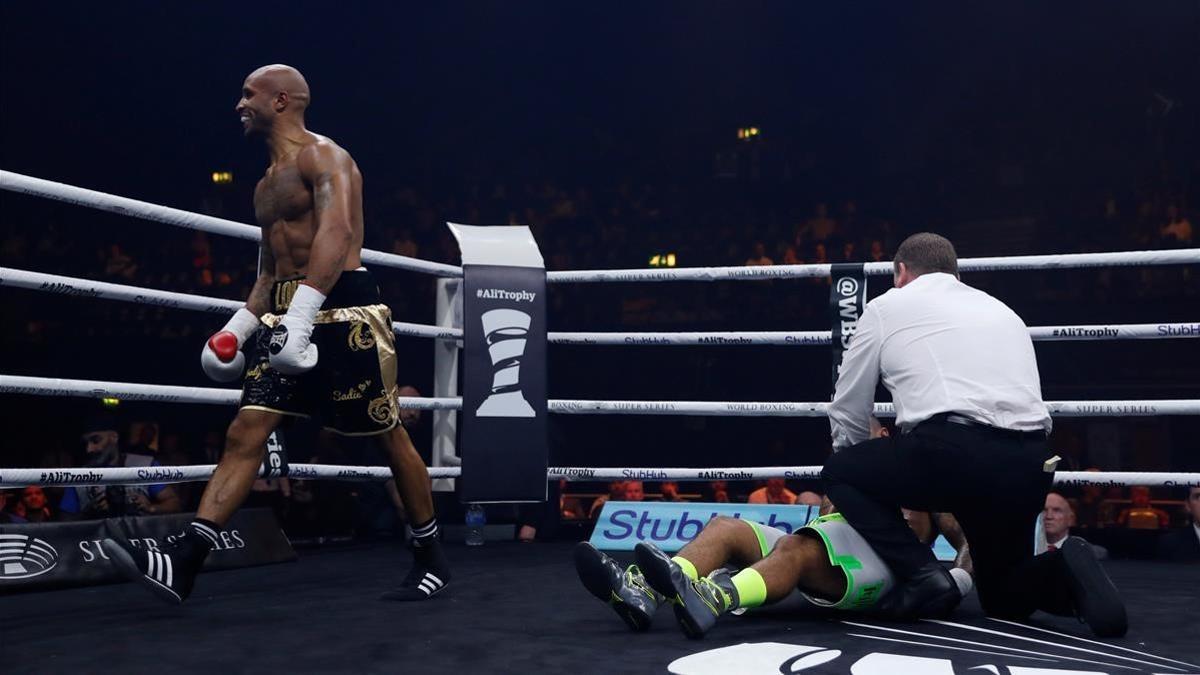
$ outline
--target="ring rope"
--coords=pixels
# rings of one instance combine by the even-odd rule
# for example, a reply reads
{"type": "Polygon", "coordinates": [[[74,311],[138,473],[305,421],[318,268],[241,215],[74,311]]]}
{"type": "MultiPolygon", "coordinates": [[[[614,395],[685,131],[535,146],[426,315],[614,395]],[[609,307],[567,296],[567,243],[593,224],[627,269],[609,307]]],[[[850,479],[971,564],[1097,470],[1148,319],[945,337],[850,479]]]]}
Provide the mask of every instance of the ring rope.
{"type": "MultiPolygon", "coordinates": [[[[233,221],[47,180],[7,171],[0,170],[0,189],[22,194],[30,195],[180,227],[257,242],[261,240],[261,230],[257,227],[233,221]]],[[[449,277],[462,277],[462,268],[363,248],[361,258],[364,262],[411,271],[449,277]]]]}
{"type": "MultiPolygon", "coordinates": [[[[700,267],[692,268],[554,271],[547,272],[547,283],[630,282],[713,281],[742,281],[805,278],[827,278],[831,276],[831,264],[802,264],[798,265],[700,267]]],[[[1193,264],[1200,263],[1200,248],[1094,253],[983,257],[958,259],[959,272],[1068,269],[1126,266],[1193,264]]],[[[864,264],[864,273],[868,275],[892,275],[892,262],[873,262],[864,264]]]]}
{"type": "MultiPolygon", "coordinates": [[[[11,172],[0,170],[0,189],[54,200],[164,223],[254,241],[262,239],[260,229],[250,225],[11,172]]],[[[831,264],[804,264],[755,267],[736,266],[656,269],[555,271],[547,273],[547,282],[554,283],[752,280],[831,277],[831,264]]],[[[1060,269],[1145,265],[1200,264],[1200,248],[1170,250],[984,257],[959,259],[959,271],[994,271],[1060,269]]],[[[461,267],[363,249],[362,261],[413,271],[452,277],[462,277],[461,267]]],[[[892,262],[874,262],[864,264],[864,273],[870,275],[892,275],[892,262]]]]}
{"type": "MultiPolygon", "coordinates": [[[[0,470],[0,489],[34,485],[61,487],[95,485],[145,485],[205,481],[212,477],[215,465],[124,467],[52,469],[17,468],[0,470]]],[[[547,470],[547,480],[592,481],[619,480],[666,480],[681,481],[756,480],[775,478],[816,480],[820,478],[821,466],[774,467],[708,468],[626,468],[552,467],[547,470]]],[[[1200,473],[1168,472],[1096,472],[1060,471],[1055,474],[1055,484],[1063,486],[1146,486],[1169,487],[1200,486],[1200,473]]],[[[392,478],[391,469],[381,466],[354,466],[315,464],[291,464],[286,478],[300,480],[316,479],[350,481],[386,480],[392,478]]],[[[461,467],[427,467],[431,479],[461,477],[461,467]]],[[[277,469],[259,473],[266,478],[282,476],[277,469]]]]}
{"type": "MultiPolygon", "coordinates": [[[[691,415],[738,417],[826,417],[830,404],[825,402],[674,401],[552,400],[548,401],[548,412],[565,414],[691,415]]],[[[0,375],[0,393],[101,398],[105,397],[173,403],[236,404],[240,402],[241,390],[198,387],[128,383],[6,375],[0,375]]],[[[1200,414],[1200,399],[1169,400],[1047,401],[1046,405],[1052,415],[1060,417],[1125,417],[1200,414]]],[[[461,410],[461,397],[397,397],[399,407],[420,410],[461,410]]],[[[874,414],[880,417],[895,417],[894,406],[890,403],[875,403],[874,414]]]]}
{"type": "MultiPolygon", "coordinates": [[[[115,300],[162,307],[210,312],[233,312],[245,304],[238,301],[89,280],[4,267],[0,267],[0,285],[71,296],[115,300]]],[[[704,346],[708,345],[747,346],[777,345],[784,346],[828,345],[831,340],[831,331],[733,331],[722,332],[549,332],[548,341],[555,344],[598,345],[704,346]]],[[[1183,323],[1050,326],[1028,328],[1034,341],[1059,341],[1200,338],[1200,322],[1183,323]]],[[[461,329],[406,322],[393,322],[393,330],[399,335],[446,340],[459,340],[464,336],[461,329]]]]}

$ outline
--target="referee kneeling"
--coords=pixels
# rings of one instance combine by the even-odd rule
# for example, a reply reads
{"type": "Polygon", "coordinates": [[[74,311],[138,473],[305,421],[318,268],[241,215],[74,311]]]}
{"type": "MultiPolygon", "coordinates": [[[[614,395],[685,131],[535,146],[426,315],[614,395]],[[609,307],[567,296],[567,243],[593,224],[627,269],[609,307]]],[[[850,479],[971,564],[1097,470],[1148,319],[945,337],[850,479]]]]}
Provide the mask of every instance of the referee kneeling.
{"type": "Polygon", "coordinates": [[[1026,325],[1010,308],[987,294],[963,284],[958,278],[956,253],[950,241],[936,234],[920,233],[906,239],[895,254],[894,288],[867,304],[845,357],[829,414],[835,451],[821,473],[835,506],[892,569],[898,585],[881,603],[881,611],[899,620],[949,615],[961,597],[951,576],[905,524],[900,508],[954,513],[970,544],[981,605],[989,616],[1024,620],[1036,609],[1083,619],[1098,636],[1121,636],[1127,631],[1124,603],[1083,539],[1072,537],[1058,550],[1034,556],[1034,525],[1052,482],[1055,463],[1046,443],[1052,420],[1042,399],[1035,353],[1026,325]],[[893,396],[900,434],[868,441],[876,385],[880,380],[893,396]]]}

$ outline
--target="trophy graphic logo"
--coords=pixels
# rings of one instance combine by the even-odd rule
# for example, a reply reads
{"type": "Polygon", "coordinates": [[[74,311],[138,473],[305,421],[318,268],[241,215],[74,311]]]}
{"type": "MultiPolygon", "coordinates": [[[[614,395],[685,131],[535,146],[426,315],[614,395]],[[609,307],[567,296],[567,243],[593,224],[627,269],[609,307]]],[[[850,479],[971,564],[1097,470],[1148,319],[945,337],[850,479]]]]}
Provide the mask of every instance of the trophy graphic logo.
{"type": "Polygon", "coordinates": [[[520,363],[526,348],[526,339],[532,319],[530,315],[514,309],[495,309],[482,313],[483,331],[494,370],[491,393],[474,413],[479,417],[536,417],[535,412],[520,390],[520,363]]]}

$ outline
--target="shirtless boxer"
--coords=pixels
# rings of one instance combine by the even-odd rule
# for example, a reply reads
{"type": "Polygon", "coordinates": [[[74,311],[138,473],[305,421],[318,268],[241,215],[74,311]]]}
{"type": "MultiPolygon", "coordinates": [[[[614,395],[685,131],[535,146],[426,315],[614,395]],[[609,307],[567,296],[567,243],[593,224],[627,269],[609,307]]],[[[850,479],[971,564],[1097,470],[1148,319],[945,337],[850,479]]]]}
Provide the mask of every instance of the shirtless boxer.
{"type": "Polygon", "coordinates": [[[108,538],[103,544],[122,573],[167,602],[181,604],[192,591],[194,580],[222,528],[247,497],[261,465],[268,436],[287,417],[316,417],[328,429],[343,435],[376,436],[382,443],[412,526],[415,564],[398,588],[383,595],[388,600],[423,600],[443,590],[451,578],[439,541],[427,469],[398,418],[395,349],[390,310],[382,302],[376,282],[360,262],[363,238],[362,175],[350,155],[329,138],[307,131],[303,118],[311,95],[302,73],[286,65],[269,65],[247,76],[236,108],[246,136],[264,140],[271,162],[253,195],[256,218],[262,228],[259,275],[243,308],[203,346],[200,365],[213,380],[228,382],[244,376],[241,407],[227,431],[225,451],[203,495],[196,517],[171,544],[151,552],[108,538]]]}

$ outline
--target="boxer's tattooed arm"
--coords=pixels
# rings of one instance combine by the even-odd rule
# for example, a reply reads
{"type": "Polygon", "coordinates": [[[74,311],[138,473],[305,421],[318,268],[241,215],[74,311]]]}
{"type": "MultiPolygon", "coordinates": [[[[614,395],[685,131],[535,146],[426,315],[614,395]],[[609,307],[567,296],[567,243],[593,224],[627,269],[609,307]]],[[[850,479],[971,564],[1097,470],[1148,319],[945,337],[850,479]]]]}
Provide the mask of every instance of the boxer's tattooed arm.
{"type": "Polygon", "coordinates": [[[259,317],[271,310],[271,291],[275,278],[275,259],[270,247],[268,234],[265,230],[260,247],[259,275],[248,296],[246,303],[247,309],[259,317]]]}
{"type": "Polygon", "coordinates": [[[327,144],[314,144],[303,150],[296,160],[301,174],[312,187],[315,231],[308,259],[305,283],[328,295],[345,267],[354,239],[352,220],[353,162],[343,150],[327,144]]]}

